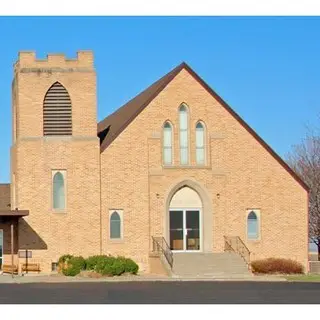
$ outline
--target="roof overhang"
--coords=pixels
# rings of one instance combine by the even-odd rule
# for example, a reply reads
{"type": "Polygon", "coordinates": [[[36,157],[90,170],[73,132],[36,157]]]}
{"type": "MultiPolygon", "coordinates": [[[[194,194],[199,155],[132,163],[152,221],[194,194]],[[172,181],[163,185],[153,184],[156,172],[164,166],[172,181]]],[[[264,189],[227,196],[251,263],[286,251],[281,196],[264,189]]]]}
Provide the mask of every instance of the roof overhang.
{"type": "Polygon", "coordinates": [[[29,214],[29,210],[0,210],[0,217],[21,217],[28,216],[29,214]]]}

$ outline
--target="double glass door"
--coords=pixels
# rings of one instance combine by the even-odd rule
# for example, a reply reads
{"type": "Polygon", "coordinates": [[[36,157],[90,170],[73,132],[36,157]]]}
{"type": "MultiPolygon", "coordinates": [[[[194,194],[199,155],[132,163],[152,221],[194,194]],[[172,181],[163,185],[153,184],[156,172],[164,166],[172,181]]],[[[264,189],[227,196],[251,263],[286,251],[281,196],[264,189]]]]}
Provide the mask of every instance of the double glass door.
{"type": "Polygon", "coordinates": [[[200,251],[200,209],[170,209],[169,213],[170,243],[170,249],[176,251],[200,251]]]}

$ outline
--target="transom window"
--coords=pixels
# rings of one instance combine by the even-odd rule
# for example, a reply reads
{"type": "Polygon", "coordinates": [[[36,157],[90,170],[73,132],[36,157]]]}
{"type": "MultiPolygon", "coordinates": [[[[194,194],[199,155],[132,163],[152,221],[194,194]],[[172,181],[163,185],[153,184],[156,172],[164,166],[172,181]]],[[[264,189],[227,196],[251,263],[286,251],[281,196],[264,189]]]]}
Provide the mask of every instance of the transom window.
{"type": "Polygon", "coordinates": [[[189,152],[188,131],[188,110],[186,106],[187,105],[182,104],[179,109],[179,116],[180,136],[180,164],[185,165],[189,164],[189,152]]]}

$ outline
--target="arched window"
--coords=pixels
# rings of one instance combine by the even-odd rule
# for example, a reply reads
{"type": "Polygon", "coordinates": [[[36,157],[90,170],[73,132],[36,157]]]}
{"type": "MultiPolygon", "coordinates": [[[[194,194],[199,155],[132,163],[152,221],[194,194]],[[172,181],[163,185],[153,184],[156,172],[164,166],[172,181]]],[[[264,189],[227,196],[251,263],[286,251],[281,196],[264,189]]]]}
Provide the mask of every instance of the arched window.
{"type": "Polygon", "coordinates": [[[204,165],[205,163],[205,138],[204,125],[200,122],[198,122],[196,126],[196,163],[200,165],[204,165]]]}
{"type": "Polygon", "coordinates": [[[180,135],[180,164],[181,164],[185,165],[189,163],[189,158],[188,137],[188,110],[186,106],[185,105],[181,105],[179,109],[179,115],[180,135]]]}
{"type": "Polygon", "coordinates": [[[72,135],[72,119],[71,100],[69,95],[65,87],[58,82],[56,82],[50,87],[45,96],[43,104],[43,132],[44,136],[67,135],[72,135]]]}
{"type": "Polygon", "coordinates": [[[110,239],[121,239],[121,218],[118,212],[115,211],[111,214],[110,219],[110,239]]]}
{"type": "Polygon", "coordinates": [[[164,125],[163,130],[163,161],[165,165],[171,165],[172,163],[172,127],[170,123],[168,122],[167,121],[164,125]]]}
{"type": "Polygon", "coordinates": [[[56,172],[53,177],[53,209],[57,210],[61,210],[65,209],[65,188],[64,177],[62,173],[60,172],[56,172]]]}
{"type": "Polygon", "coordinates": [[[248,239],[254,240],[259,238],[259,224],[257,215],[254,211],[250,211],[247,218],[247,235],[248,239]]]}

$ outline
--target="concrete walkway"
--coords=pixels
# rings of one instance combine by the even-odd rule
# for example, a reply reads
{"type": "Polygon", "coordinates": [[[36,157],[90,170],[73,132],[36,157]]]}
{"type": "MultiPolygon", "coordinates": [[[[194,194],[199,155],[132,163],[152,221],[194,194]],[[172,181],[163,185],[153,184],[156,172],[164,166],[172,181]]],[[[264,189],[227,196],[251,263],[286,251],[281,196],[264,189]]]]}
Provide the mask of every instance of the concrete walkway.
{"type": "Polygon", "coordinates": [[[159,281],[173,282],[182,281],[243,281],[266,282],[280,282],[287,281],[285,278],[277,276],[257,276],[229,277],[202,278],[182,277],[176,277],[172,278],[164,276],[146,274],[142,274],[134,276],[106,277],[99,278],[81,277],[78,276],[74,277],[67,277],[59,274],[45,275],[29,274],[21,276],[22,275],[14,275],[13,277],[9,274],[0,275],[0,283],[17,283],[21,284],[28,283],[47,283],[90,282],[143,282],[148,281],[152,282],[159,281]]]}

